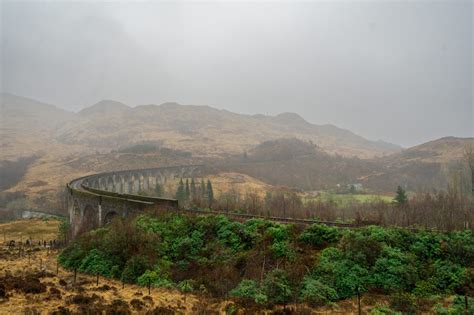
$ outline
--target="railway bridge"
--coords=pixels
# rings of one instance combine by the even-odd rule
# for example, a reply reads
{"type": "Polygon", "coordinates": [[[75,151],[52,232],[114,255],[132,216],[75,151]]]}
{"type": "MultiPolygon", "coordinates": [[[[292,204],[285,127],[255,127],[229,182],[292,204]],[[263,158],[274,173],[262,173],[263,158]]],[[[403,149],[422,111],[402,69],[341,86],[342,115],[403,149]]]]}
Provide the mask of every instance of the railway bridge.
{"type": "MultiPolygon", "coordinates": [[[[139,195],[141,191],[153,190],[157,184],[164,185],[169,181],[175,181],[180,178],[201,177],[214,172],[211,168],[200,165],[192,165],[190,166],[182,166],[155,168],[109,172],[85,176],[74,180],[67,184],[68,192],[67,202],[70,221],[73,237],[89,230],[103,226],[108,223],[116,216],[125,216],[151,209],[179,210],[178,200],[139,195]]],[[[336,222],[330,222],[308,219],[302,219],[266,216],[218,211],[208,211],[196,209],[182,209],[191,214],[202,214],[225,215],[238,220],[246,220],[252,218],[259,218],[283,223],[308,225],[316,223],[345,228],[354,228],[362,225],[356,224],[336,222]]]]}
{"type": "Polygon", "coordinates": [[[74,180],[67,184],[68,193],[67,202],[69,216],[73,237],[83,232],[100,227],[110,222],[114,216],[124,216],[149,209],[178,209],[178,201],[174,199],[140,196],[139,192],[154,189],[157,184],[164,185],[169,181],[174,181],[178,178],[185,178],[202,176],[206,169],[200,165],[192,165],[190,166],[181,166],[141,169],[109,172],[85,176],[74,180]]]}

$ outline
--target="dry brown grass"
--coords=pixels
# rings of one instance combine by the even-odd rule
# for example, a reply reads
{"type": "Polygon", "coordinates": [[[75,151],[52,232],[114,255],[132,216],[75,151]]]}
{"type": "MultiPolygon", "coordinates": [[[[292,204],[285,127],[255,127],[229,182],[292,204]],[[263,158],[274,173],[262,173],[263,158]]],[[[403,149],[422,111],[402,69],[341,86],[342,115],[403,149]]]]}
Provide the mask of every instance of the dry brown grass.
{"type": "Polygon", "coordinates": [[[58,227],[61,221],[54,219],[26,219],[24,220],[18,220],[10,222],[0,224],[0,230],[1,236],[3,241],[8,241],[13,240],[17,242],[20,241],[26,241],[26,239],[39,240],[52,240],[58,238],[58,227]]]}

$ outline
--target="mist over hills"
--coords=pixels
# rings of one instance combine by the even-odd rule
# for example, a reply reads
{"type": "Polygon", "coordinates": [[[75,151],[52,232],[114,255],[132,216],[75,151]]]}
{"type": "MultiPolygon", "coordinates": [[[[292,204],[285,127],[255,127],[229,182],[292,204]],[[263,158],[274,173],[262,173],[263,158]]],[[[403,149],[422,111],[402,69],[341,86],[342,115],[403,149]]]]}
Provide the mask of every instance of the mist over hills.
{"type": "Polygon", "coordinates": [[[206,106],[170,104],[131,106],[116,101],[104,100],[77,113],[69,112],[48,104],[9,94],[1,94],[0,161],[12,161],[35,156],[30,165],[22,169],[24,173],[12,176],[17,182],[4,184],[11,191],[20,191],[33,198],[55,197],[58,189],[73,178],[96,172],[133,168],[156,167],[176,163],[214,163],[217,171],[242,173],[272,185],[286,186],[304,190],[317,190],[359,182],[373,191],[390,192],[401,183],[409,190],[445,189],[451,173],[463,168],[463,148],[469,144],[474,145],[474,138],[446,137],[403,150],[398,146],[381,141],[370,141],[349,131],[330,125],[313,125],[294,113],[283,113],[276,116],[254,115],[243,115],[206,106]],[[155,146],[168,149],[152,152],[134,152],[133,148],[143,144],[155,146]]]}
{"type": "MultiPolygon", "coordinates": [[[[243,115],[216,109],[208,106],[182,105],[175,103],[166,103],[159,105],[141,105],[133,108],[116,101],[105,100],[82,110],[76,114],[62,110],[53,106],[5,93],[2,97],[2,117],[9,122],[17,121],[31,126],[49,129],[56,128],[54,138],[59,142],[70,145],[83,145],[100,149],[113,149],[120,146],[153,140],[165,141],[166,146],[182,149],[204,156],[232,154],[247,150],[263,141],[285,137],[293,137],[311,141],[330,153],[367,158],[385,155],[400,151],[399,146],[378,141],[370,141],[349,131],[330,125],[319,125],[311,124],[295,113],[283,113],[276,116],[252,115],[243,115]]],[[[11,124],[13,129],[16,124],[11,124]]],[[[21,125],[16,129],[22,129],[21,125]]]]}

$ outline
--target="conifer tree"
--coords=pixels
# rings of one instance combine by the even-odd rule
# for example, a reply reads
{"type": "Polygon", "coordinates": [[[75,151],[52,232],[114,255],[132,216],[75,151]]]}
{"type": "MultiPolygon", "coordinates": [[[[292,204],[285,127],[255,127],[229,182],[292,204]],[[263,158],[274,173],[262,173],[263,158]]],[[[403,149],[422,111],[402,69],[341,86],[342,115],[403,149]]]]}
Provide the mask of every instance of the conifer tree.
{"type": "Polygon", "coordinates": [[[214,198],[214,197],[212,185],[211,181],[208,179],[207,183],[207,187],[206,191],[208,203],[208,204],[210,208],[213,202],[214,198]]]}
{"type": "Polygon", "coordinates": [[[404,189],[399,185],[397,188],[396,195],[394,199],[398,204],[398,205],[403,206],[407,204],[408,202],[408,198],[404,189]]]}
{"type": "Polygon", "coordinates": [[[185,187],[182,178],[181,178],[177,189],[175,197],[178,201],[179,203],[183,203],[181,202],[185,201],[186,194],[185,191],[185,187]]]}
{"type": "Polygon", "coordinates": [[[191,180],[191,185],[190,189],[191,193],[191,199],[197,198],[196,197],[196,185],[193,177],[191,180]]]}
{"type": "Polygon", "coordinates": [[[188,200],[190,199],[190,188],[189,181],[190,180],[186,179],[185,190],[185,199],[188,200]]]}

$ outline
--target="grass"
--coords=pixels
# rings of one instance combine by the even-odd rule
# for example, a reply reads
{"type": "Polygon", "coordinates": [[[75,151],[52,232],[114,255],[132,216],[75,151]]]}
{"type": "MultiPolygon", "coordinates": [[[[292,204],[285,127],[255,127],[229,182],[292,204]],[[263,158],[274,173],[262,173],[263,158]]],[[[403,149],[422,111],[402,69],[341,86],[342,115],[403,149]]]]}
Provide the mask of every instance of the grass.
{"type": "Polygon", "coordinates": [[[392,196],[372,194],[339,194],[327,192],[321,192],[318,196],[312,197],[306,197],[305,200],[310,201],[333,202],[340,206],[345,206],[349,205],[354,202],[361,203],[367,203],[381,201],[389,203],[393,201],[393,197],[392,196]]]}
{"type": "Polygon", "coordinates": [[[50,240],[57,239],[58,229],[59,225],[61,221],[57,219],[49,218],[51,219],[30,219],[18,220],[10,222],[0,224],[0,236],[2,241],[6,241],[13,240],[18,241],[22,240],[24,241],[29,238],[33,240],[50,240]]]}

